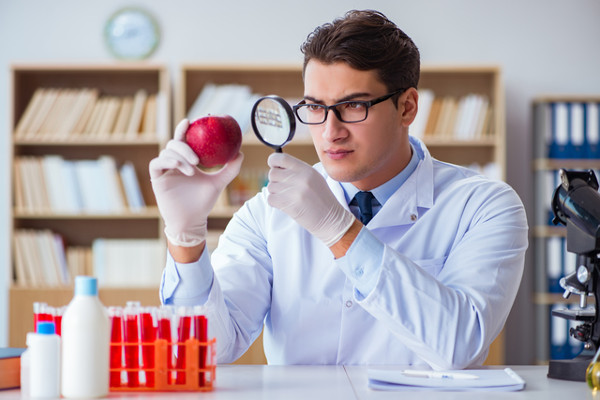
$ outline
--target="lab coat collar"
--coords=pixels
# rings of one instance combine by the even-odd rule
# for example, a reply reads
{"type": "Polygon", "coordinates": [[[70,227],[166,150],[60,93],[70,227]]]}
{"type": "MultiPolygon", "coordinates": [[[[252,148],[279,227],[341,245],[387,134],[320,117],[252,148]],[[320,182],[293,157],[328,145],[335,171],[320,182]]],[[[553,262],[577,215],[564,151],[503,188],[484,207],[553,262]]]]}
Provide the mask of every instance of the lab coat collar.
{"type": "MultiPolygon", "coordinates": [[[[369,229],[381,227],[398,225],[411,224],[416,222],[420,216],[419,209],[427,209],[433,207],[433,188],[434,184],[433,169],[433,160],[428,150],[422,141],[409,135],[409,140],[415,149],[419,154],[420,162],[415,170],[395,193],[390,198],[368,224],[369,229]]],[[[315,166],[326,178],[327,183],[339,203],[343,205],[345,209],[349,210],[343,189],[340,183],[327,176],[321,164],[320,163],[315,166]]]]}

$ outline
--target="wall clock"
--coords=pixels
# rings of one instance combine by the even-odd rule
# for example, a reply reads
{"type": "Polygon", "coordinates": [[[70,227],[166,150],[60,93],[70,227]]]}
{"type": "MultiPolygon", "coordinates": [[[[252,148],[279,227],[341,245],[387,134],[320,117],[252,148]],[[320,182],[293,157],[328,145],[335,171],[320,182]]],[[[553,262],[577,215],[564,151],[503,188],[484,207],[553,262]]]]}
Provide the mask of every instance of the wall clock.
{"type": "Polygon", "coordinates": [[[147,58],[154,52],[158,45],[160,37],[160,33],[158,24],[152,15],[140,8],[132,7],[128,7],[119,10],[112,15],[108,20],[105,26],[104,35],[105,42],[110,52],[116,57],[122,59],[138,60],[147,58]]]}

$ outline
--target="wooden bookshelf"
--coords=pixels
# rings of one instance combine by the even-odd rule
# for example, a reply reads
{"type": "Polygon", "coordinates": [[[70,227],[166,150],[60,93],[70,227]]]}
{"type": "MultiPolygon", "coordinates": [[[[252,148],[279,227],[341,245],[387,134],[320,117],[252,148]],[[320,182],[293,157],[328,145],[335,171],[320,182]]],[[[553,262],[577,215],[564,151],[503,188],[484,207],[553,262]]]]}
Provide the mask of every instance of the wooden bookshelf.
{"type": "MultiPolygon", "coordinates": [[[[151,187],[148,170],[148,162],[156,156],[171,134],[170,101],[170,79],[167,68],[163,65],[124,63],[120,64],[16,64],[11,67],[11,154],[12,200],[11,223],[13,235],[20,230],[49,230],[60,235],[67,247],[75,246],[90,247],[97,238],[122,239],[156,239],[164,246],[162,223],[151,187]],[[119,211],[92,213],[79,210],[58,212],[50,208],[38,209],[18,206],[16,199],[18,186],[26,183],[16,178],[17,161],[25,157],[41,159],[50,155],[56,155],[67,161],[94,160],[102,156],[110,156],[119,167],[127,162],[132,164],[136,174],[144,207],[135,211],[127,206],[119,211]],[[104,113],[103,125],[99,125],[97,130],[88,132],[58,128],[48,129],[44,126],[65,127],[61,122],[76,118],[75,111],[78,101],[73,101],[46,116],[38,131],[23,122],[27,113],[37,116],[44,115],[40,108],[28,111],[33,98],[48,88],[64,93],[81,93],[88,89],[95,91],[100,98],[122,99],[134,97],[141,90],[146,96],[137,121],[133,116],[133,110],[123,111],[124,121],[132,121],[133,130],[129,132],[124,127],[117,132],[116,111],[104,113]],[[27,125],[31,130],[20,129],[27,125]],[[150,104],[150,97],[156,103],[150,104]]],[[[53,287],[18,285],[16,279],[14,246],[11,255],[14,282],[9,291],[9,313],[10,327],[9,342],[11,346],[25,346],[25,333],[33,327],[33,301],[42,301],[55,306],[66,305],[73,296],[72,286],[64,285],[53,287]]],[[[159,305],[157,281],[156,287],[146,288],[137,286],[113,288],[100,286],[100,297],[105,305],[124,305],[127,300],[139,300],[146,305],[159,305]]],[[[42,268],[49,268],[44,259],[41,264],[42,268]]]]}

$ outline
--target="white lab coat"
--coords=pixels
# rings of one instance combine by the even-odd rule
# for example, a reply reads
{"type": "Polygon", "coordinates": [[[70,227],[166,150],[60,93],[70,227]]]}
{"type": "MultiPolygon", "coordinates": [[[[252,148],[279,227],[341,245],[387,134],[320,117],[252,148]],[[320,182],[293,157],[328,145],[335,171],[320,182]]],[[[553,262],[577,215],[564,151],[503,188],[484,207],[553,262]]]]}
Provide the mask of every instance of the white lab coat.
{"type": "MultiPolygon", "coordinates": [[[[264,348],[269,364],[426,364],[435,368],[461,368],[480,365],[486,358],[489,345],[502,329],[519,287],[527,244],[527,223],[521,200],[506,183],[490,180],[466,169],[434,160],[420,141],[410,138],[422,159],[415,170],[361,232],[345,257],[335,260],[329,249],[284,213],[267,205],[265,190],[244,205],[231,220],[210,260],[205,253],[197,263],[178,265],[169,257],[161,285],[161,300],[173,304],[205,304],[212,332],[217,338],[218,362],[232,362],[243,354],[264,328],[264,348]],[[371,293],[362,294],[354,288],[362,280],[370,280],[371,293]],[[206,282],[211,262],[215,271],[214,280],[206,282]]],[[[340,203],[347,206],[340,184],[327,177],[328,185],[340,203]]]]}

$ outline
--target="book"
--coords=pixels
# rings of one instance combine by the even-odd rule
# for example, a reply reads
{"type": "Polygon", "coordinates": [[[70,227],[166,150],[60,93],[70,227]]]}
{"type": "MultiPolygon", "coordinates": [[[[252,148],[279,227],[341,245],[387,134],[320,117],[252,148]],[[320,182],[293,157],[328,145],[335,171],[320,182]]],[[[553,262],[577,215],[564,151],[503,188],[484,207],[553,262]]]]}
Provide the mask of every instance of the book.
{"type": "Polygon", "coordinates": [[[119,110],[112,133],[122,136],[126,131],[133,104],[133,96],[126,96],[121,99],[121,104],[119,110]]]}
{"type": "Polygon", "coordinates": [[[133,163],[127,160],[120,168],[119,173],[125,194],[130,211],[138,212],[143,210],[145,207],[145,203],[133,163]]]}
{"type": "Polygon", "coordinates": [[[97,132],[98,136],[107,137],[112,133],[120,108],[120,104],[121,100],[115,96],[107,96],[105,99],[105,111],[103,114],[98,127],[97,132]]]}
{"type": "Polygon", "coordinates": [[[24,348],[14,348],[0,347],[0,389],[8,389],[20,387],[20,358],[22,354],[26,349],[24,348]]]}
{"type": "Polygon", "coordinates": [[[409,129],[410,134],[415,137],[423,138],[425,131],[426,124],[429,117],[432,104],[435,96],[433,91],[429,89],[419,89],[418,109],[417,114],[414,120],[409,129]]]}
{"type": "Polygon", "coordinates": [[[42,88],[37,88],[34,92],[31,99],[28,104],[18,123],[15,129],[15,136],[20,137],[31,129],[32,122],[36,116],[39,112],[40,107],[46,92],[46,89],[42,88]]]}
{"type": "Polygon", "coordinates": [[[144,110],[148,96],[148,94],[145,90],[141,89],[136,92],[134,96],[130,118],[126,129],[126,133],[131,137],[136,137],[139,132],[141,127],[144,110]]]}
{"type": "Polygon", "coordinates": [[[435,130],[439,116],[442,102],[442,98],[438,97],[434,97],[430,110],[429,116],[426,123],[425,127],[424,136],[432,136],[436,134],[435,130]]]}
{"type": "Polygon", "coordinates": [[[17,230],[14,234],[15,253],[21,254],[22,260],[22,267],[27,278],[27,285],[36,287],[41,285],[41,275],[38,271],[38,267],[33,256],[35,249],[32,245],[29,232],[28,230],[17,230]]]}
{"type": "Polygon", "coordinates": [[[55,102],[58,96],[59,89],[51,89],[51,88],[44,91],[38,107],[36,112],[33,116],[31,123],[28,127],[27,132],[25,132],[29,138],[36,137],[36,135],[43,126],[45,122],[49,115],[49,113],[55,102]]]}
{"type": "Polygon", "coordinates": [[[93,275],[97,277],[99,287],[154,287],[159,284],[164,266],[164,260],[166,256],[164,243],[157,239],[140,239],[124,238],[120,239],[104,238],[96,238],[92,244],[93,268],[93,275]]]}
{"type": "Polygon", "coordinates": [[[26,209],[25,191],[23,183],[23,171],[22,162],[19,156],[14,159],[13,173],[14,175],[14,203],[16,211],[22,211],[26,209]]]}
{"type": "Polygon", "coordinates": [[[377,390],[400,391],[514,391],[524,390],[526,383],[512,368],[496,369],[451,370],[443,371],[384,369],[372,368],[368,370],[369,387],[377,390]]]}
{"type": "Polygon", "coordinates": [[[68,213],[74,211],[68,208],[68,204],[64,198],[65,192],[64,188],[65,182],[62,173],[63,157],[56,155],[47,155],[42,158],[42,167],[44,180],[50,203],[51,211],[57,213],[68,213]]]}
{"type": "Polygon", "coordinates": [[[140,131],[145,134],[150,134],[150,136],[155,136],[156,130],[156,125],[157,111],[156,113],[157,98],[155,94],[149,94],[144,109],[140,131]]]}
{"type": "Polygon", "coordinates": [[[109,213],[110,210],[105,191],[106,187],[102,179],[102,172],[99,163],[95,160],[77,160],[75,163],[75,171],[77,179],[77,185],[80,191],[80,196],[82,200],[82,211],[85,213],[109,213]]]}
{"type": "Polygon", "coordinates": [[[589,102],[585,104],[585,131],[585,137],[587,144],[587,149],[585,157],[591,159],[596,158],[600,158],[600,131],[599,114],[600,103],[589,102]]]}
{"type": "Polygon", "coordinates": [[[112,156],[104,155],[99,157],[95,164],[99,172],[99,180],[96,184],[101,185],[103,200],[105,202],[107,212],[123,212],[125,209],[125,200],[120,187],[120,179],[117,167],[116,162],[112,156]]]}
{"type": "Polygon", "coordinates": [[[76,119],[76,121],[70,129],[70,133],[76,135],[80,135],[84,132],[88,122],[95,108],[99,95],[99,89],[84,89],[82,95],[84,96],[81,100],[81,112],[76,119]]]}

